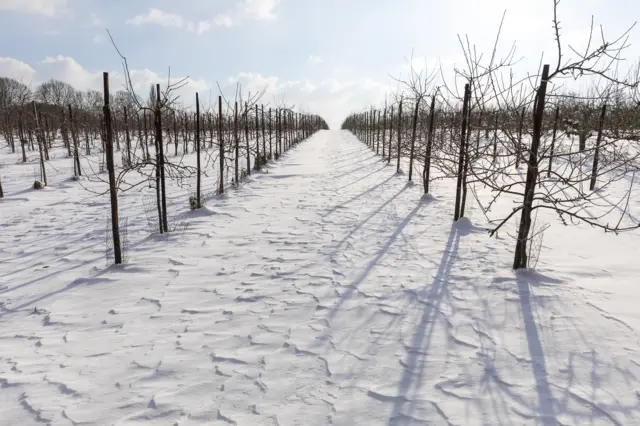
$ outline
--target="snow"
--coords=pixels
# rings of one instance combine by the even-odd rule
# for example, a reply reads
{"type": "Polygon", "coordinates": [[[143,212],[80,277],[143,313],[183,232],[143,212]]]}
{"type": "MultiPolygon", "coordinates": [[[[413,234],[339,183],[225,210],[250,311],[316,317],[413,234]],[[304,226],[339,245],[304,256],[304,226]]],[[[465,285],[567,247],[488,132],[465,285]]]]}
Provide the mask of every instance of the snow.
{"type": "Polygon", "coordinates": [[[149,235],[140,193],[128,192],[120,195],[121,213],[128,218],[129,260],[125,266],[106,266],[104,255],[108,197],[91,194],[69,178],[71,161],[61,155],[50,162],[50,186],[41,191],[32,190],[34,163],[19,165],[20,153],[10,154],[3,146],[1,171],[6,197],[0,207],[0,425],[52,424],[193,425],[413,425],[640,425],[640,325],[637,252],[640,248],[639,232],[612,236],[584,226],[564,227],[556,221],[546,233],[537,271],[512,272],[513,242],[503,231],[499,238],[488,238],[484,216],[471,204],[465,218],[453,224],[454,182],[435,180],[430,196],[422,196],[422,185],[407,185],[407,175],[398,174],[350,133],[324,130],[298,145],[241,188],[231,189],[226,197],[210,197],[204,210],[189,213],[185,189],[169,187],[169,212],[186,226],[166,236],[149,235]]]}

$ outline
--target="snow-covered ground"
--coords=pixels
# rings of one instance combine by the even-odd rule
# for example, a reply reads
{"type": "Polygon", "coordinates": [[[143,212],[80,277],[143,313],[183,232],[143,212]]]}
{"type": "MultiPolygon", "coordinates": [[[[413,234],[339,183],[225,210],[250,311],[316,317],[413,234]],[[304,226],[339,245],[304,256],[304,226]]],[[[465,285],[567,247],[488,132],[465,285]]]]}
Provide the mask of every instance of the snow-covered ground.
{"type": "Polygon", "coordinates": [[[169,188],[169,211],[188,228],[166,236],[150,236],[139,193],[129,192],[120,197],[121,214],[128,217],[129,261],[124,267],[106,267],[104,254],[107,199],[90,194],[69,178],[70,159],[52,160],[49,187],[42,191],[31,191],[34,164],[16,164],[21,156],[2,151],[5,198],[0,204],[0,425],[146,424],[334,425],[640,425],[640,313],[638,309],[640,232],[611,236],[585,226],[564,227],[555,223],[546,233],[537,271],[517,274],[511,271],[513,240],[505,235],[491,240],[484,230],[484,218],[474,206],[467,208],[469,218],[453,224],[453,181],[435,181],[432,198],[421,198],[421,185],[407,185],[407,180],[347,132],[323,131],[289,151],[279,162],[224,198],[210,199],[204,212],[188,212],[186,191],[169,188]]]}

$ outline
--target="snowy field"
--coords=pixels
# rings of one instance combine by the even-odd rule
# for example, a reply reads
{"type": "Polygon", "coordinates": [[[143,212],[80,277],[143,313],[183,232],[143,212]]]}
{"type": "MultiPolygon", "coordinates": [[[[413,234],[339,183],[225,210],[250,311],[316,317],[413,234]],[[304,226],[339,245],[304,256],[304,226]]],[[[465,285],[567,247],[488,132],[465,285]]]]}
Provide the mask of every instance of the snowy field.
{"type": "MultiPolygon", "coordinates": [[[[10,154],[4,145],[0,157],[5,199],[0,201],[0,425],[372,425],[640,425],[640,264],[640,231],[613,236],[586,226],[564,227],[550,216],[536,272],[512,272],[514,241],[503,232],[499,239],[487,237],[485,218],[469,199],[468,217],[453,225],[454,181],[444,180],[432,184],[433,198],[422,198],[422,185],[414,185],[347,132],[323,131],[289,151],[278,161],[223,198],[210,198],[203,212],[188,211],[188,190],[170,185],[168,213],[182,230],[164,236],[150,235],[140,193],[132,190],[120,196],[120,211],[128,220],[128,263],[121,267],[106,267],[104,243],[109,199],[86,191],[70,177],[71,160],[60,155],[48,164],[49,187],[41,191],[30,190],[38,163],[20,164],[20,153],[10,154]]],[[[630,213],[640,216],[640,196],[633,194],[630,213]]],[[[214,183],[205,180],[205,193],[212,193],[214,183]]],[[[100,185],[84,181],[83,185],[98,190],[100,185]]]]}

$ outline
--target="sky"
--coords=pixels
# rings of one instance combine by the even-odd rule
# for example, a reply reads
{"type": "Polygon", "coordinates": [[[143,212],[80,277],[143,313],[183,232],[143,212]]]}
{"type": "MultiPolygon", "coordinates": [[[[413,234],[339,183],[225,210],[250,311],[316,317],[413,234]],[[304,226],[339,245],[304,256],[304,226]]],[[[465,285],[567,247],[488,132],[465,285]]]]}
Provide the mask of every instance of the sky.
{"type": "MultiPolygon", "coordinates": [[[[166,84],[169,68],[173,79],[189,77],[188,83],[179,93],[184,104],[194,104],[196,91],[205,102],[215,101],[219,85],[225,94],[232,93],[237,82],[252,93],[267,87],[263,102],[269,105],[280,103],[322,115],[335,129],[349,113],[384,104],[385,96],[398,87],[396,79],[406,77],[410,63],[417,69],[432,70],[441,64],[445,77],[453,76],[455,68],[464,68],[464,59],[458,38],[467,36],[478,52],[490,55],[502,16],[506,12],[498,53],[503,55],[516,42],[518,63],[514,72],[521,74],[536,73],[543,54],[544,62],[555,63],[557,59],[552,22],[554,0],[459,0],[448,2],[427,0],[28,0],[0,0],[0,75],[19,79],[32,87],[51,78],[62,80],[81,90],[100,89],[103,70],[113,74],[115,90],[123,87],[121,60],[108,39],[107,28],[128,60],[134,86],[144,94],[152,83],[166,84]]],[[[602,25],[608,38],[615,39],[640,17],[640,3],[636,0],[561,0],[558,9],[563,45],[573,45],[579,52],[587,43],[592,16],[596,25],[602,25]]],[[[630,63],[640,58],[640,27],[631,32],[630,45],[623,56],[630,63]]]]}

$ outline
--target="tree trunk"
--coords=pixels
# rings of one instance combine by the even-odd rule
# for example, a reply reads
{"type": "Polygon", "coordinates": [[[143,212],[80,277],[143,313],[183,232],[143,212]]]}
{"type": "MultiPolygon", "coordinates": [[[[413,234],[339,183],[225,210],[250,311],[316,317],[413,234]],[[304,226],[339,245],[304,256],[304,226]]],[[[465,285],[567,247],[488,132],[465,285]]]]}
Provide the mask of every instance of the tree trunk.
{"type": "Polygon", "coordinates": [[[398,135],[397,144],[397,173],[401,172],[400,171],[401,146],[401,141],[402,119],[402,105],[403,101],[401,100],[399,104],[399,108],[398,113],[399,114],[398,118],[397,137],[398,135]]]}
{"type": "Polygon", "coordinates": [[[385,104],[385,108],[383,114],[382,138],[382,157],[384,161],[385,155],[386,136],[387,112],[387,108],[385,104]]]}
{"type": "Polygon", "coordinates": [[[143,153],[147,153],[145,155],[147,160],[147,162],[150,158],[148,140],[148,129],[147,114],[145,109],[143,113],[144,127],[144,149],[143,153]]]}
{"type": "Polygon", "coordinates": [[[410,155],[409,174],[408,179],[411,183],[412,179],[413,165],[413,161],[415,150],[415,146],[417,127],[418,115],[421,98],[418,98],[415,106],[413,118],[411,144],[410,155]]]}
{"type": "Polygon", "coordinates": [[[78,138],[73,118],[72,106],[69,103],[68,107],[69,115],[69,123],[71,131],[71,134],[73,142],[73,154],[74,168],[74,172],[76,176],[82,176],[82,172],[81,170],[79,154],[78,145],[78,138]]]}
{"type": "Polygon", "coordinates": [[[282,130],[281,125],[281,111],[277,108],[275,112],[276,118],[276,153],[275,151],[276,160],[281,155],[282,149],[281,134],[282,130]]]}
{"type": "Polygon", "coordinates": [[[461,135],[459,151],[458,166],[458,171],[455,202],[454,221],[460,220],[462,210],[461,205],[461,200],[464,182],[463,176],[465,159],[465,154],[467,142],[466,132],[467,130],[467,120],[469,112],[470,92],[470,85],[467,83],[465,87],[462,117],[461,135]]]}
{"type": "Polygon", "coordinates": [[[128,115],[126,106],[123,107],[124,120],[125,134],[125,138],[127,153],[127,168],[131,167],[132,162],[131,147],[131,139],[129,130],[128,125],[128,115]]]}
{"type": "Polygon", "coordinates": [[[431,155],[433,142],[433,137],[435,118],[435,103],[436,95],[432,95],[429,118],[429,123],[427,139],[427,143],[425,155],[425,161],[423,183],[424,181],[424,190],[425,194],[429,192],[430,172],[431,155]]]}
{"type": "Polygon", "coordinates": [[[499,116],[498,112],[496,112],[495,117],[493,141],[493,146],[492,163],[495,163],[497,159],[497,144],[498,124],[499,116]]]}
{"type": "Polygon", "coordinates": [[[516,149],[516,168],[519,168],[520,164],[522,147],[522,136],[523,130],[524,120],[526,109],[526,107],[523,107],[520,117],[518,131],[518,139],[516,149]]]}
{"type": "Polygon", "coordinates": [[[593,191],[595,187],[597,179],[597,174],[599,158],[599,153],[602,137],[603,128],[606,112],[606,108],[607,106],[605,102],[602,107],[599,123],[597,138],[594,153],[593,161],[592,174],[590,182],[590,190],[593,191]]]}
{"type": "Polygon", "coordinates": [[[250,149],[249,125],[249,110],[248,105],[245,101],[244,123],[245,133],[246,152],[247,158],[246,157],[247,172],[247,176],[251,175],[250,149]]]}
{"type": "Polygon", "coordinates": [[[39,122],[38,128],[40,129],[38,132],[42,139],[42,143],[43,147],[45,160],[48,161],[50,160],[49,151],[49,147],[52,143],[47,143],[46,137],[46,133],[44,131],[41,126],[43,121],[43,117],[41,112],[38,112],[39,122]]]}
{"type": "Polygon", "coordinates": [[[544,65],[541,82],[538,91],[536,101],[536,109],[534,115],[534,124],[531,148],[528,160],[527,178],[526,182],[520,222],[516,243],[516,247],[514,259],[514,269],[527,268],[527,243],[531,226],[531,215],[533,208],[533,202],[536,184],[539,172],[538,165],[538,152],[542,131],[542,125],[544,113],[546,91],[549,73],[549,65],[544,65]]]}
{"type": "Polygon", "coordinates": [[[22,152],[23,163],[27,163],[26,151],[25,146],[27,142],[25,138],[22,117],[22,111],[20,111],[19,114],[19,122],[18,120],[19,128],[19,135],[22,152]]]}
{"type": "Polygon", "coordinates": [[[552,138],[550,149],[549,160],[549,164],[547,172],[547,177],[550,177],[552,170],[552,165],[554,154],[555,144],[558,125],[559,119],[559,106],[556,106],[554,122],[552,138]]]}
{"type": "MultiPolygon", "coordinates": [[[[178,139],[179,135],[177,125],[177,114],[174,110],[173,115],[173,123],[174,145],[174,155],[177,156],[178,154],[178,139]]],[[[197,103],[196,109],[197,121],[199,120],[199,106],[197,103]]],[[[196,101],[198,104],[198,93],[196,93],[196,101]]]]}
{"type": "Polygon", "coordinates": [[[156,148],[159,152],[157,154],[159,170],[160,170],[161,197],[162,209],[162,226],[164,232],[169,232],[168,225],[167,209],[165,175],[165,163],[162,130],[162,117],[160,93],[160,84],[156,84],[156,129],[155,128],[156,135],[156,148]]]}

